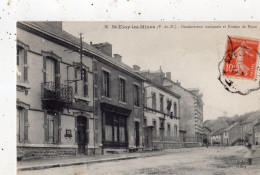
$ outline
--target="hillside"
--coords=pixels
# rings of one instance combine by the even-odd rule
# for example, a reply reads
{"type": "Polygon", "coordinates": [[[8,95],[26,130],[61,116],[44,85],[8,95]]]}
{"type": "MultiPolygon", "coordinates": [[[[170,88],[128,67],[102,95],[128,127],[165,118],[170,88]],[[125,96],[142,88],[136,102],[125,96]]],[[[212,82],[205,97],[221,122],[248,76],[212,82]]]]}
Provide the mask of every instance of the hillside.
{"type": "Polygon", "coordinates": [[[244,115],[235,115],[231,117],[222,116],[217,118],[218,119],[212,120],[207,120],[204,122],[204,126],[207,127],[212,130],[212,134],[213,133],[219,129],[225,127],[227,127],[231,125],[236,122],[238,122],[240,123],[247,118],[252,115],[256,113],[258,113],[260,116],[260,110],[256,111],[255,111],[243,114],[244,115]]]}

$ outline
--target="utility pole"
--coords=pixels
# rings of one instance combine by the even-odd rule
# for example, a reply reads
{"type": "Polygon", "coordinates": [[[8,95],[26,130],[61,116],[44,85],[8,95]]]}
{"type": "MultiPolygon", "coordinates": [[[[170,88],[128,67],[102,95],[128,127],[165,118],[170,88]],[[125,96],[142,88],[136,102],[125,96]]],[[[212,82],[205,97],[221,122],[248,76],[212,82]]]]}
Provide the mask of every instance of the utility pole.
{"type": "Polygon", "coordinates": [[[81,81],[83,78],[82,79],[83,75],[82,76],[83,73],[82,68],[83,70],[82,63],[83,65],[82,60],[83,48],[82,44],[83,46],[82,41],[82,33],[78,34],[80,35],[80,61],[81,75],[81,81]]]}

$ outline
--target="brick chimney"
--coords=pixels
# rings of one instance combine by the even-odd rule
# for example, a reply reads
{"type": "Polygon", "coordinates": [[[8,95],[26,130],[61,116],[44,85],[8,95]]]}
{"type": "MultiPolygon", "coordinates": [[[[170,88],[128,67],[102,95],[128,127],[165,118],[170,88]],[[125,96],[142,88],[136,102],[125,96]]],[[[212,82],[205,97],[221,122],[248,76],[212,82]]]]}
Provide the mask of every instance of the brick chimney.
{"type": "Polygon", "coordinates": [[[120,62],[122,62],[122,56],[118,54],[113,54],[114,56],[115,61],[120,62]]]}
{"type": "Polygon", "coordinates": [[[140,67],[137,65],[133,65],[133,67],[134,71],[139,72],[140,71],[140,67]]]}
{"type": "Polygon", "coordinates": [[[170,79],[171,81],[171,72],[166,72],[166,78],[170,79]]]}
{"type": "Polygon", "coordinates": [[[46,22],[46,23],[54,28],[58,28],[58,29],[62,30],[62,22],[46,22]]]}
{"type": "Polygon", "coordinates": [[[112,57],[112,45],[109,43],[105,42],[105,43],[94,44],[93,46],[95,47],[105,54],[111,57],[112,57]]]}

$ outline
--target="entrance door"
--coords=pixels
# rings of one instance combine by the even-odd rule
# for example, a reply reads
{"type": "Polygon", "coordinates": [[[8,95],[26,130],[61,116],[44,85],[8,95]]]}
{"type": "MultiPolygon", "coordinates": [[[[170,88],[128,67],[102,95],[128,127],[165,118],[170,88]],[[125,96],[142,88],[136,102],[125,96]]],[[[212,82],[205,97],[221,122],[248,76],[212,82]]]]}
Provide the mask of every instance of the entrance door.
{"type": "Polygon", "coordinates": [[[78,148],[78,153],[80,154],[84,154],[85,152],[85,146],[87,143],[87,118],[83,117],[85,116],[80,116],[78,117],[77,118],[77,132],[78,148]]]}
{"type": "Polygon", "coordinates": [[[138,147],[139,145],[139,136],[140,138],[139,133],[139,122],[135,122],[135,141],[136,145],[134,146],[138,147]]]}

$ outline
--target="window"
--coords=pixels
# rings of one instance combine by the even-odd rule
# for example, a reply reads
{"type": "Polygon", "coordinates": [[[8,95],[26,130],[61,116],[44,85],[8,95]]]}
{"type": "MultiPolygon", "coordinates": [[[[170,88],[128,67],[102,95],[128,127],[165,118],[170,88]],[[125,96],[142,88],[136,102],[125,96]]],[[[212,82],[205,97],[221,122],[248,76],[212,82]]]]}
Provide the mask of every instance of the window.
{"type": "Polygon", "coordinates": [[[172,105],[172,101],[169,99],[167,99],[167,106],[166,110],[167,108],[167,113],[170,114],[170,110],[172,105]]]}
{"type": "Polygon", "coordinates": [[[168,122],[167,127],[167,136],[170,137],[171,129],[170,128],[170,124],[168,122]]]}
{"type": "Polygon", "coordinates": [[[164,106],[163,101],[164,97],[161,93],[160,95],[160,111],[163,112],[164,112],[164,106]]]}
{"type": "Polygon", "coordinates": [[[94,71],[97,71],[97,62],[94,61],[93,63],[93,67],[94,71]]]}
{"type": "Polygon", "coordinates": [[[46,58],[46,82],[55,82],[55,63],[54,59],[50,58],[46,58]]]}
{"type": "Polygon", "coordinates": [[[156,93],[153,92],[152,95],[152,109],[156,110],[156,93]]]}
{"type": "Polygon", "coordinates": [[[134,106],[139,106],[140,105],[139,102],[139,86],[138,85],[134,85],[134,106]]]}
{"type": "Polygon", "coordinates": [[[125,96],[125,80],[121,78],[119,78],[119,101],[124,102],[126,101],[125,96]]]}
{"type": "Polygon", "coordinates": [[[178,130],[177,125],[174,125],[174,137],[177,137],[177,134],[178,130]]]}
{"type": "Polygon", "coordinates": [[[17,131],[17,140],[18,142],[22,142],[24,139],[24,109],[19,107],[18,109],[17,107],[17,121],[16,119],[17,123],[16,125],[17,131]]]}
{"type": "Polygon", "coordinates": [[[109,73],[105,71],[103,71],[103,95],[106,97],[110,97],[109,90],[110,90],[109,87],[109,73]]]}
{"type": "Polygon", "coordinates": [[[175,101],[174,104],[174,116],[177,117],[177,105],[175,101]]]}
{"type": "Polygon", "coordinates": [[[21,47],[19,45],[17,48],[17,81],[20,82],[24,82],[28,81],[28,73],[27,56],[27,51],[21,47]]]}
{"type": "Polygon", "coordinates": [[[147,93],[147,89],[145,88],[143,89],[144,97],[144,106],[147,107],[147,98],[148,100],[147,93]]]}
{"type": "Polygon", "coordinates": [[[156,130],[157,132],[157,127],[156,120],[153,120],[153,135],[154,137],[158,134],[157,133],[156,130]]]}
{"type": "Polygon", "coordinates": [[[94,74],[94,85],[98,85],[98,74],[94,74]]]}
{"type": "Polygon", "coordinates": [[[88,74],[86,70],[84,68],[82,73],[83,77],[83,88],[84,86],[83,95],[84,97],[88,97],[88,83],[87,85],[88,81],[88,74]]]}
{"type": "Polygon", "coordinates": [[[160,129],[164,129],[164,120],[161,120],[160,118],[160,129]]]}

